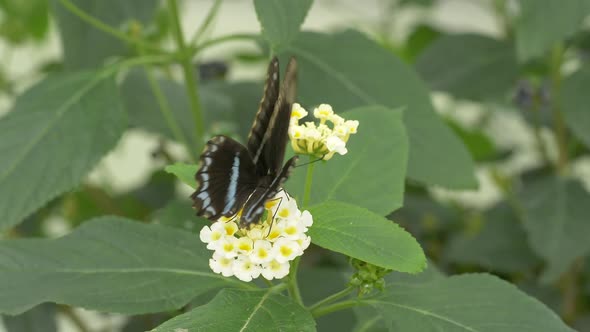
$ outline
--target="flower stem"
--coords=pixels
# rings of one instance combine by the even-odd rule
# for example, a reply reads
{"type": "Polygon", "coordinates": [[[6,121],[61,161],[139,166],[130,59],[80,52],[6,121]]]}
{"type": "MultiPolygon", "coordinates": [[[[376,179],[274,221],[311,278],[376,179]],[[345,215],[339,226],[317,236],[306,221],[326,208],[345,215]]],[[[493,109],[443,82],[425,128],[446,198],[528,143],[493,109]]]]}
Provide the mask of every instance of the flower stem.
{"type": "Polygon", "coordinates": [[[324,306],[331,302],[335,301],[343,297],[344,297],[354,291],[354,288],[350,286],[346,288],[325,298],[310,306],[308,309],[312,311],[317,309],[322,306],[324,306]]]}
{"type": "MultiPolygon", "coordinates": [[[[297,279],[298,268],[301,256],[299,256],[293,260],[290,271],[288,284],[289,286],[288,290],[290,295],[295,301],[301,305],[303,305],[302,298],[299,289],[297,279]]],[[[302,206],[306,207],[309,200],[311,190],[311,186],[313,177],[313,169],[314,163],[309,163],[308,165],[305,186],[304,194],[302,202],[302,206]]]]}
{"type": "Polygon", "coordinates": [[[198,147],[202,144],[201,140],[204,133],[204,128],[201,108],[198,94],[198,90],[193,68],[191,61],[192,56],[190,50],[186,45],[179,18],[177,0],[168,0],[168,3],[172,17],[173,29],[174,38],[175,38],[178,49],[181,55],[180,61],[182,66],[187,92],[193,115],[196,143],[198,147]]]}
{"type": "Polygon", "coordinates": [[[74,4],[69,0],[59,0],[63,7],[65,7],[68,11],[87,23],[95,28],[104,32],[116,38],[134,45],[140,46],[147,49],[158,52],[162,52],[162,50],[157,46],[151,44],[139,39],[137,39],[127,35],[119,30],[114,28],[95,17],[87,13],[83,10],[74,4]]]}
{"type": "Polygon", "coordinates": [[[288,287],[288,291],[290,296],[299,304],[303,306],[303,302],[298,285],[297,277],[298,269],[299,264],[301,256],[294,259],[291,265],[291,270],[289,274],[288,287]]]}
{"type": "Polygon", "coordinates": [[[215,0],[215,1],[212,6],[204,20],[199,27],[191,39],[190,45],[196,45],[203,35],[207,30],[212,23],[215,17],[219,10],[222,0],[215,0]]]}
{"type": "Polygon", "coordinates": [[[348,300],[335,303],[330,305],[319,307],[311,311],[311,313],[314,318],[318,318],[325,315],[338,311],[347,309],[353,307],[357,306],[363,303],[355,299],[356,300],[348,300]]]}
{"type": "Polygon", "coordinates": [[[303,197],[302,201],[302,205],[303,207],[307,207],[311,195],[311,191],[313,176],[313,171],[315,163],[311,161],[312,157],[311,156],[309,157],[310,161],[308,164],[306,178],[303,197]]]}

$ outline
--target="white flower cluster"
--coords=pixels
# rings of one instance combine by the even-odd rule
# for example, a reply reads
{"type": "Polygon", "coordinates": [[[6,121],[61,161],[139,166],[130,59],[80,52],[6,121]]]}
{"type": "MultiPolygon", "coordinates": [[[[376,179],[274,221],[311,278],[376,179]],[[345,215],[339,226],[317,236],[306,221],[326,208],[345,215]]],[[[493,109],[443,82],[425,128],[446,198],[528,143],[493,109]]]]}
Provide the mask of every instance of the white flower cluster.
{"type": "Polygon", "coordinates": [[[334,113],[331,106],[327,104],[322,104],[315,108],[313,112],[313,116],[321,121],[317,126],[313,121],[304,122],[301,126],[298,121],[307,116],[308,112],[298,103],[294,103],[292,107],[291,120],[289,131],[292,147],[297,154],[306,154],[327,160],[331,159],[335,153],[343,155],[348,152],[346,145],[350,135],[356,133],[358,128],[359,122],[355,120],[346,120],[340,116],[334,113]],[[332,127],[328,126],[327,122],[332,122],[332,127]]]}
{"type": "Polygon", "coordinates": [[[204,226],[200,232],[200,240],[207,244],[207,248],[214,251],[212,258],[208,263],[213,271],[226,277],[235,276],[240,280],[248,282],[262,275],[266,280],[281,279],[289,273],[290,261],[303,254],[304,250],[310,245],[311,238],[305,234],[314,221],[308,210],[302,212],[298,209],[296,201],[282,189],[275,197],[267,201],[265,205],[266,212],[262,222],[246,230],[238,227],[239,214],[231,218],[221,218],[210,226],[204,226]]]}

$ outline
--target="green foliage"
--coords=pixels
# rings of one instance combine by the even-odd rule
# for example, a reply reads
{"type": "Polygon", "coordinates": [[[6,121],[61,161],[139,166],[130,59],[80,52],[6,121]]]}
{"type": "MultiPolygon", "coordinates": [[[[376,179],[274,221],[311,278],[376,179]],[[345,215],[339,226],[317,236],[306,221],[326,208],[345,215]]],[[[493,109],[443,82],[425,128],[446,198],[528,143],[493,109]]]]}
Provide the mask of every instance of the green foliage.
{"type": "Polygon", "coordinates": [[[332,35],[306,32],[301,34],[298,40],[284,51],[298,58],[300,79],[315,83],[311,85],[299,85],[299,99],[303,105],[316,105],[327,101],[338,111],[366,105],[378,104],[394,109],[402,107],[406,110],[404,117],[410,145],[408,169],[408,177],[426,184],[434,184],[452,188],[471,188],[476,185],[473,173],[473,162],[462,144],[435,114],[426,89],[415,73],[392,54],[358,32],[350,30],[332,35]],[[436,162],[437,168],[428,167],[432,162],[436,162]],[[359,65],[360,58],[363,65],[359,65]]]}
{"type": "Polygon", "coordinates": [[[18,314],[46,301],[82,306],[86,308],[104,311],[137,314],[179,309],[196,296],[212,289],[226,286],[249,287],[234,279],[225,278],[212,272],[207,264],[210,254],[198,239],[190,233],[155,225],[143,225],[135,221],[114,217],[103,217],[83,224],[68,236],[53,240],[39,239],[17,240],[5,240],[0,243],[0,313],[18,314]]]}
{"type": "Polygon", "coordinates": [[[523,194],[523,198],[525,211],[524,226],[529,235],[529,241],[532,248],[537,254],[546,260],[547,266],[543,276],[544,281],[553,281],[569,268],[574,260],[590,252],[590,243],[586,240],[590,230],[590,225],[587,221],[590,209],[590,194],[576,181],[557,178],[548,178],[539,180],[530,184],[523,194]]]}
{"type": "Polygon", "coordinates": [[[0,143],[0,150],[4,151],[0,164],[0,229],[4,229],[22,221],[28,215],[65,191],[75,187],[98,161],[116,144],[126,125],[126,117],[123,111],[113,78],[93,71],[50,76],[31,88],[17,100],[11,113],[0,120],[0,132],[2,136],[0,143]]]}
{"type": "Polygon", "coordinates": [[[100,66],[110,57],[124,55],[130,53],[130,49],[125,43],[110,35],[106,34],[67,9],[62,3],[66,2],[71,3],[87,14],[103,22],[107,25],[117,28],[130,21],[146,22],[154,16],[158,1],[154,0],[129,0],[125,1],[113,0],[52,0],[62,42],[64,57],[64,64],[68,70],[79,70],[87,68],[95,68],[100,66]]]}
{"type": "Polygon", "coordinates": [[[450,331],[454,332],[469,331],[502,332],[506,331],[543,332],[572,331],[551,311],[539,302],[519,291],[513,286],[495,277],[482,274],[470,274],[440,279],[424,283],[400,283],[390,282],[383,293],[365,301],[378,310],[386,321],[390,331],[450,331]]]}
{"type": "Polygon", "coordinates": [[[561,100],[563,101],[563,113],[568,126],[573,132],[586,146],[590,147],[590,113],[588,110],[590,103],[590,94],[588,94],[588,88],[590,85],[590,66],[586,65],[585,66],[567,78],[563,83],[561,100]]]}
{"type": "MultiPolygon", "coordinates": [[[[310,200],[311,204],[320,203],[329,200],[336,200],[365,207],[378,214],[384,215],[402,206],[408,149],[407,139],[402,121],[402,112],[377,106],[361,108],[342,113],[342,117],[360,122],[358,133],[352,136],[348,145],[349,152],[344,156],[335,156],[327,162],[321,164],[314,172],[314,185],[310,200]],[[381,181],[364,181],[375,174],[380,174],[381,181]],[[378,197],[372,194],[379,191],[378,197]],[[382,157],[373,159],[377,154],[382,157]],[[382,185],[387,182],[387,186],[382,185]]],[[[287,187],[292,195],[301,198],[305,181],[305,169],[296,169],[287,187]]]]}
{"type": "Polygon", "coordinates": [[[412,236],[394,223],[363,208],[338,202],[329,202],[311,207],[310,211],[314,217],[314,224],[309,233],[313,243],[325,248],[368,262],[375,265],[402,272],[417,273],[424,269],[426,262],[424,255],[419,245],[412,236]]]}
{"type": "Polygon", "coordinates": [[[0,3],[0,9],[4,14],[0,23],[0,36],[9,42],[15,44],[20,44],[32,39],[38,41],[42,40],[46,36],[49,24],[48,3],[46,0],[2,0],[0,3]]]}
{"type": "Polygon", "coordinates": [[[459,98],[473,99],[477,100],[499,98],[505,97],[517,78],[518,70],[514,49],[510,43],[478,35],[449,35],[437,39],[418,57],[416,65],[419,73],[433,90],[447,92],[459,98]]]}
{"type": "Polygon", "coordinates": [[[549,0],[520,0],[520,16],[516,22],[516,47],[519,60],[526,61],[543,55],[556,43],[562,42],[566,38],[571,36],[580,26],[584,18],[590,11],[590,1],[586,0],[557,1],[549,0]]]}
{"type": "MultiPolygon", "coordinates": [[[[164,118],[160,109],[159,102],[155,96],[154,92],[147,79],[145,71],[136,70],[128,74],[121,86],[121,92],[129,118],[129,124],[161,134],[171,139],[177,139],[164,118]]],[[[157,82],[172,112],[174,121],[178,123],[185,138],[190,142],[195,142],[195,136],[189,102],[183,85],[173,80],[161,78],[157,82]]],[[[233,109],[230,98],[222,92],[208,86],[204,86],[199,92],[205,113],[204,118],[213,127],[219,122],[232,120],[234,116],[233,109]]]]}
{"type": "Polygon", "coordinates": [[[308,12],[312,4],[312,0],[285,1],[277,0],[254,0],[254,5],[259,22],[260,21],[262,34],[269,43],[275,52],[279,52],[290,45],[297,37],[300,27],[303,23],[308,12]]]}
{"type": "Polygon", "coordinates": [[[289,298],[274,292],[272,288],[267,290],[240,290],[224,289],[210,302],[187,313],[180,315],[156,328],[153,332],[177,331],[185,329],[190,330],[195,327],[204,330],[214,329],[224,331],[315,331],[315,323],[309,312],[289,298]]]}
{"type": "Polygon", "coordinates": [[[56,305],[52,304],[42,304],[20,315],[14,316],[6,316],[2,317],[5,328],[10,332],[57,332],[56,313],[56,305]]]}
{"type": "Polygon", "coordinates": [[[509,207],[503,205],[492,209],[483,217],[484,221],[479,231],[471,233],[459,234],[449,241],[449,246],[446,250],[446,258],[451,262],[466,264],[474,264],[485,268],[507,273],[515,273],[532,268],[540,262],[527,244],[526,235],[521,224],[509,207]]]}
{"type": "Polygon", "coordinates": [[[186,12],[197,4],[172,0],[0,0],[0,37],[3,42],[0,70],[0,315],[7,331],[56,331],[63,318],[85,325],[70,306],[131,315],[120,331],[381,331],[555,332],[588,329],[590,284],[589,189],[583,178],[590,147],[588,30],[590,0],[493,0],[472,10],[487,11],[498,25],[494,38],[475,32],[466,33],[415,15],[407,21],[398,14],[411,7],[430,15],[439,8],[433,0],[396,0],[379,2],[378,17],[358,30],[335,32],[300,32],[313,0],[254,0],[239,8],[259,17],[260,33],[217,34],[213,29],[219,14],[234,4],[216,0],[207,12],[186,12]],[[301,159],[284,186],[301,209],[310,211],[314,224],[307,230],[313,244],[289,264],[290,272],[284,279],[246,283],[212,272],[221,259],[210,260],[212,253],[203,242],[212,221],[197,216],[188,194],[195,189],[200,149],[211,136],[223,134],[245,143],[263,93],[264,65],[276,53],[283,69],[290,56],[298,60],[298,101],[308,110],[327,102],[343,118],[360,121],[358,131],[347,143],[348,153],[323,161],[301,159]],[[115,166],[120,149],[88,179],[87,175],[131,128],[149,132],[154,144],[148,164],[115,166]],[[48,44],[50,16],[55,20],[63,48],[46,63],[34,63],[23,76],[11,55],[48,44]],[[119,180],[127,172],[144,172],[146,176],[128,187],[99,178],[119,180]],[[237,41],[257,48],[236,47],[209,53],[209,48],[237,41]],[[432,91],[445,112],[443,117],[436,113],[429,97],[432,91]],[[520,133],[502,124],[505,118],[517,118],[520,133]],[[243,70],[253,79],[239,82],[243,70]]]}
{"type": "Polygon", "coordinates": [[[165,171],[169,173],[174,174],[179,180],[193,188],[197,187],[196,179],[195,178],[195,174],[198,169],[198,165],[193,165],[181,163],[174,163],[176,164],[166,166],[165,171]]]}

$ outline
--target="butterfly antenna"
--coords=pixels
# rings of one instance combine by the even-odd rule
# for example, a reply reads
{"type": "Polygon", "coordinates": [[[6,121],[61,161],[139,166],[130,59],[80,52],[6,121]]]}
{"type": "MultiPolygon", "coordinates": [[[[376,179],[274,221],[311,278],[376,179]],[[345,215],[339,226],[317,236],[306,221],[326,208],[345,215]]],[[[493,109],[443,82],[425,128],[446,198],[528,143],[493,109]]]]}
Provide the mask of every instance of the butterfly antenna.
{"type": "Polygon", "coordinates": [[[274,221],[279,210],[280,206],[282,202],[282,197],[279,197],[278,200],[279,201],[277,207],[276,211],[275,211],[271,220],[271,221],[268,233],[267,234],[265,237],[265,238],[269,236],[271,234],[272,228],[274,224],[274,221]]]}
{"type": "Polygon", "coordinates": [[[322,155],[323,156],[315,160],[305,163],[299,165],[295,165],[294,168],[296,168],[308,165],[319,161],[323,160],[323,159],[325,155],[326,154],[322,155]]]}
{"type": "Polygon", "coordinates": [[[288,193],[286,192],[284,188],[281,188],[277,193],[277,194],[281,192],[284,192],[288,201],[290,201],[290,197],[288,193]]]}

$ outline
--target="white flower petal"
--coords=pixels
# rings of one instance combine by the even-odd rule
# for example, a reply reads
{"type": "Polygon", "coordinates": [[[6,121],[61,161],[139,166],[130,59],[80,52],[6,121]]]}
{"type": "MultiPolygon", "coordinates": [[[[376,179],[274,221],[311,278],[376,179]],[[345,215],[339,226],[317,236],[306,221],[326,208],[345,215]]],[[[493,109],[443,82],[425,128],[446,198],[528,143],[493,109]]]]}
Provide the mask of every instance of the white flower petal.
{"type": "Polygon", "coordinates": [[[345,146],[346,144],[342,139],[336,136],[331,136],[326,139],[326,146],[328,150],[332,152],[333,151],[338,153],[341,155],[347,154],[347,150],[345,146]]]}
{"type": "Polygon", "coordinates": [[[308,210],[306,210],[301,213],[301,215],[300,220],[304,227],[308,228],[312,226],[313,224],[313,218],[311,214],[308,210]]]}
{"type": "Polygon", "coordinates": [[[272,250],[272,245],[269,241],[265,240],[256,240],[254,243],[254,248],[252,252],[249,256],[250,260],[255,264],[261,264],[266,263],[274,259],[274,253],[272,250]]]}
{"type": "Polygon", "coordinates": [[[296,257],[301,254],[302,251],[301,248],[297,242],[283,238],[277,240],[273,245],[274,256],[276,261],[280,263],[284,263],[294,259],[296,257]]]}

